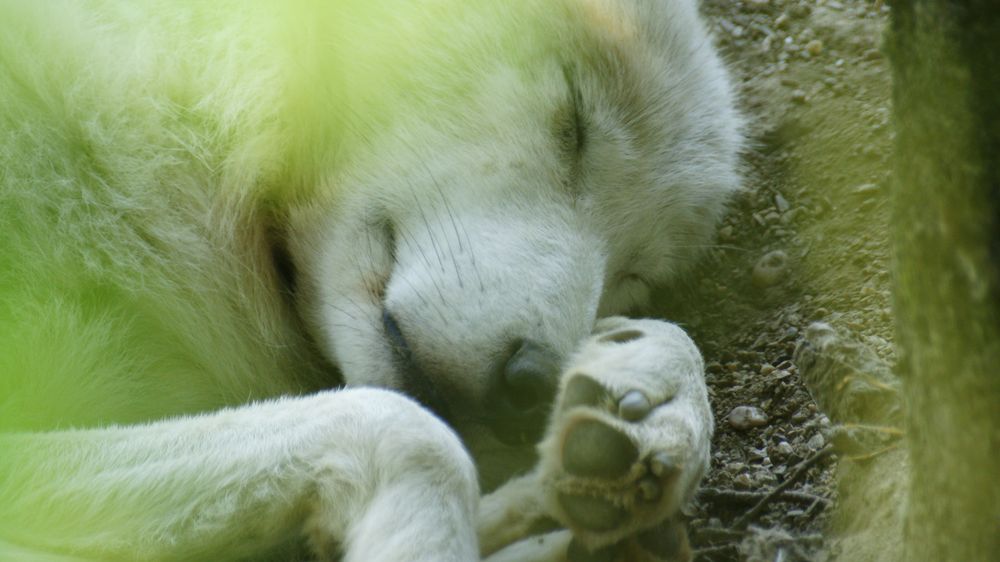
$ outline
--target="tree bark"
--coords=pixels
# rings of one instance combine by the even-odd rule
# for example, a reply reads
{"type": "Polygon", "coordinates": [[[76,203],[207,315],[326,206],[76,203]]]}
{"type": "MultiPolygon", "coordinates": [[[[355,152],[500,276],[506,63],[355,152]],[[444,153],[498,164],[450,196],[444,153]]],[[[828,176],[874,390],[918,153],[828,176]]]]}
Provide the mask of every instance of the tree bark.
{"type": "Polygon", "coordinates": [[[887,44],[893,66],[896,143],[894,186],[895,308],[906,407],[906,426],[912,468],[904,536],[906,560],[1000,560],[1000,53],[1000,7],[995,0],[897,0],[892,6],[893,20],[887,44]]]}

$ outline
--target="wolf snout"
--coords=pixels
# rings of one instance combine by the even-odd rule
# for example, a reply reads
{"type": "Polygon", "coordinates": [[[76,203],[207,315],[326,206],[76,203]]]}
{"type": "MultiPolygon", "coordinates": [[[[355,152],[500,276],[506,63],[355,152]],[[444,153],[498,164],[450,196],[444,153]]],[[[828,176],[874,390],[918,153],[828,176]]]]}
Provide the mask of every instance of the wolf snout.
{"type": "Polygon", "coordinates": [[[487,370],[486,385],[478,399],[471,403],[463,401],[460,392],[456,393],[454,385],[449,385],[447,381],[456,377],[433,367],[434,361],[425,357],[419,359],[397,318],[389,310],[384,310],[382,316],[383,329],[388,344],[393,353],[395,365],[401,376],[401,390],[451,425],[465,418],[473,418],[486,423],[491,431],[501,442],[511,445],[522,445],[535,443],[540,439],[545,428],[557,388],[561,365],[560,357],[546,345],[530,339],[516,339],[507,347],[508,351],[497,364],[487,370]]]}

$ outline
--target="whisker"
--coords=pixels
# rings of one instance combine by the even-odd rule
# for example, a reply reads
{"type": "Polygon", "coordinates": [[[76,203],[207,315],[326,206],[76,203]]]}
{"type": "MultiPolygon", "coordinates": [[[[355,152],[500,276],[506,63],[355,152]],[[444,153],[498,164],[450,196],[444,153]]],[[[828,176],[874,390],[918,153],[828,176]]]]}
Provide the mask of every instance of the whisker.
{"type": "Polygon", "coordinates": [[[419,198],[416,194],[416,191],[411,182],[411,192],[420,217],[431,243],[438,260],[438,263],[442,273],[445,273],[445,268],[443,258],[439,247],[430,226],[429,222],[419,198]]]}
{"type": "MultiPolygon", "coordinates": [[[[424,166],[431,178],[439,197],[444,205],[450,221],[455,232],[456,238],[459,245],[459,250],[461,254],[461,240],[458,236],[457,228],[455,224],[455,220],[450,207],[439,184],[436,179],[425,164],[424,166]]],[[[452,260],[452,264],[455,271],[460,288],[464,288],[464,284],[461,273],[460,267],[452,245],[451,238],[444,234],[452,260]]]]}
{"type": "Polygon", "coordinates": [[[444,324],[449,323],[443,312],[439,305],[431,304],[413,284],[409,278],[404,277],[403,281],[408,284],[413,291],[424,306],[436,312],[444,324]]]}
{"type": "MultiPolygon", "coordinates": [[[[464,224],[461,220],[456,221],[456,217],[447,198],[444,197],[442,188],[436,177],[426,163],[419,150],[404,139],[399,140],[416,156],[438,191],[447,211],[454,230],[459,247],[460,254],[463,250],[462,239],[458,232],[458,226],[461,226],[462,233],[464,234],[466,244],[469,248],[469,255],[472,268],[479,282],[480,292],[485,292],[485,285],[477,262],[475,253],[467,230],[464,224]]],[[[463,279],[462,281],[457,259],[453,263],[459,276],[459,284],[463,287],[463,279]]]]}
{"type": "MultiPolygon", "coordinates": [[[[410,236],[406,230],[401,228],[402,229],[397,230],[397,235],[401,236],[404,239],[408,245],[415,246],[422,257],[429,270],[431,269],[431,265],[427,256],[424,252],[422,245],[416,244],[415,240],[410,236]]],[[[436,279],[433,275],[429,275],[429,277],[442,302],[446,302],[443,290],[436,279]]]]}
{"type": "Polygon", "coordinates": [[[430,269],[432,265],[422,245],[417,244],[415,240],[410,236],[406,230],[402,228],[397,228],[396,235],[408,246],[415,247],[423,262],[430,269]]]}
{"type": "MultiPolygon", "coordinates": [[[[431,241],[433,247],[437,256],[441,272],[445,272],[443,261],[439,250],[428,222],[417,197],[415,188],[411,182],[408,183],[411,189],[411,193],[417,204],[418,209],[424,224],[425,229],[431,241]]],[[[438,293],[442,303],[447,303],[448,299],[444,296],[444,292],[436,277],[429,275],[433,285],[438,293]]],[[[417,245],[418,250],[423,254],[423,246],[417,245]]],[[[432,269],[430,262],[426,260],[425,262],[428,266],[428,270],[432,269]]],[[[414,238],[410,237],[411,244],[414,238]]]]}
{"type": "MultiPolygon", "coordinates": [[[[332,309],[343,314],[353,321],[359,321],[358,317],[355,316],[345,309],[337,305],[330,302],[324,302],[323,305],[324,307],[332,309]]],[[[352,302],[349,299],[348,302],[352,302]]]]}

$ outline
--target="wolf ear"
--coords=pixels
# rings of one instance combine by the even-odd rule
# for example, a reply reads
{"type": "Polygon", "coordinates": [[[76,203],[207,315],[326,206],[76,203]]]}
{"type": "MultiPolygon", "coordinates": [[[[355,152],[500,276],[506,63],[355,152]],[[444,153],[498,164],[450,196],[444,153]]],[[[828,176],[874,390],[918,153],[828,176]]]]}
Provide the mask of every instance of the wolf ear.
{"type": "Polygon", "coordinates": [[[651,0],[573,0],[577,6],[584,21],[593,28],[601,30],[608,35],[617,39],[622,39],[634,37],[638,31],[637,24],[637,16],[644,10],[640,10],[641,5],[649,2],[651,0]]]}
{"type": "Polygon", "coordinates": [[[698,28],[702,27],[697,11],[698,0],[569,0],[579,11],[583,20],[594,28],[604,31],[609,37],[619,40],[635,39],[643,35],[656,41],[669,39],[665,34],[688,31],[688,25],[698,28]]]}

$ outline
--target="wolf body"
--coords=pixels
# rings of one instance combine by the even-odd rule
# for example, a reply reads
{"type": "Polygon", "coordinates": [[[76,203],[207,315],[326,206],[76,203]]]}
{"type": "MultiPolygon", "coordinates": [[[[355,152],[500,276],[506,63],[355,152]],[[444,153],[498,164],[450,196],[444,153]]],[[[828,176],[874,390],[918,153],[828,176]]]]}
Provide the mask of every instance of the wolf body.
{"type": "Polygon", "coordinates": [[[570,536],[589,548],[627,541],[676,514],[704,470],[711,426],[697,352],[680,330],[666,324],[597,319],[642,309],[652,288],[676,278],[708,243],[727,196],[738,186],[739,121],[725,73],[689,0],[229,2],[56,0],[36,2],[0,1],[0,537],[0,551],[42,559],[244,559],[304,553],[325,559],[394,560],[563,559],[570,536]],[[518,543],[542,517],[554,517],[571,530],[531,545],[518,543]],[[643,474],[664,463],[653,498],[639,506],[643,474]],[[611,471],[585,443],[607,444],[623,460],[611,471]],[[625,344],[636,349],[608,364],[625,344]]]}

